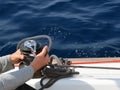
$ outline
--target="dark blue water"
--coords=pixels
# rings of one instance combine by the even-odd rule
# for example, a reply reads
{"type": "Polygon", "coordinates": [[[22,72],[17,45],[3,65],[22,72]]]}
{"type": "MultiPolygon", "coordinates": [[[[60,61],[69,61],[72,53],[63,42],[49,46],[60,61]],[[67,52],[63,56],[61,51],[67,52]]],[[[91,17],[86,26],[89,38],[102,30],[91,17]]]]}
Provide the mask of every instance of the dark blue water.
{"type": "Polygon", "coordinates": [[[53,43],[52,50],[51,48],[50,54],[55,54],[60,57],[116,57],[120,56],[120,0],[0,0],[0,56],[8,54],[13,52],[16,50],[16,46],[19,41],[24,38],[39,35],[45,34],[51,36],[53,43]]]}

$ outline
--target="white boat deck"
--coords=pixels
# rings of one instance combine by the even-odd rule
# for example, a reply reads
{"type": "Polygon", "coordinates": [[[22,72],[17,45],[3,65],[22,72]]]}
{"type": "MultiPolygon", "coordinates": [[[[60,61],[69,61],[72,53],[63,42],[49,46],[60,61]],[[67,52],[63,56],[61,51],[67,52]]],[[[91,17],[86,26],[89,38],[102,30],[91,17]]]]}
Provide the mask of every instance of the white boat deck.
{"type": "MultiPolygon", "coordinates": [[[[76,68],[75,70],[80,72],[80,74],[79,75],[75,75],[72,77],[61,79],[59,80],[49,88],[45,89],[46,90],[120,90],[120,70],[106,69],[101,69],[85,68],[76,68]]],[[[120,68],[120,63],[101,63],[97,64],[78,64],[82,66],[83,66],[104,67],[113,67],[120,68]]],[[[32,79],[26,82],[26,84],[27,84],[36,89],[39,89],[41,87],[39,81],[40,83],[40,78],[36,79],[32,79]]],[[[76,60],[74,61],[76,61],[80,60],[78,59],[76,60]]],[[[114,58],[115,61],[117,59],[115,58],[114,58]]],[[[120,58],[116,58],[118,59],[120,60],[120,58]]],[[[91,61],[90,59],[87,61],[91,61]]],[[[81,60],[85,61],[84,59],[81,60]]],[[[101,58],[100,60],[102,60],[101,58]]],[[[106,60],[108,60],[107,58],[106,60]]],[[[112,58],[111,60],[113,60],[112,58]]],[[[97,62],[97,59],[96,60],[97,62]]]]}

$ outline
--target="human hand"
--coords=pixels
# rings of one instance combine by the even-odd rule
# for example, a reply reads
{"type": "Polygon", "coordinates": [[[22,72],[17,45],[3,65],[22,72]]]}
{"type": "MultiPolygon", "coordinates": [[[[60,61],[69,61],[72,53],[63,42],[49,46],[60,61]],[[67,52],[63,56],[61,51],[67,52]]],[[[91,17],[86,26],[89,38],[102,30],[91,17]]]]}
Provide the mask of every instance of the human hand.
{"type": "Polygon", "coordinates": [[[10,59],[12,63],[13,64],[17,64],[24,59],[24,55],[21,54],[20,49],[17,50],[17,51],[10,55],[10,59]]]}
{"type": "Polygon", "coordinates": [[[39,70],[41,68],[48,64],[50,61],[49,55],[47,54],[48,48],[46,45],[42,50],[34,59],[30,65],[33,67],[34,71],[35,72],[39,70]]]}

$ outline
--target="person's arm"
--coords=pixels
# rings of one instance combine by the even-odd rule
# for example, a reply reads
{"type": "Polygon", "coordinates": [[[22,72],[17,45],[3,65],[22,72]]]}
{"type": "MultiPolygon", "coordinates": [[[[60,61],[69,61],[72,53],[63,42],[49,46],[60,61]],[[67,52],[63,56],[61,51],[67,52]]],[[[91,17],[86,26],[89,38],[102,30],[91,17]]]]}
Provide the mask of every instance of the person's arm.
{"type": "Polygon", "coordinates": [[[17,50],[17,51],[9,55],[8,55],[1,57],[0,58],[0,73],[2,73],[14,68],[14,64],[18,64],[21,60],[24,60],[24,55],[21,54],[20,50],[17,50]]]}
{"type": "Polygon", "coordinates": [[[5,73],[0,75],[0,90],[13,90],[17,88],[19,86],[23,84],[28,80],[32,78],[33,74],[38,70],[44,66],[49,63],[50,60],[48,54],[46,55],[48,47],[44,47],[41,53],[40,53],[35,57],[33,61],[30,65],[31,66],[28,66],[16,71],[5,73]]]}
{"type": "Polygon", "coordinates": [[[2,73],[14,68],[14,67],[10,60],[10,55],[5,55],[7,56],[0,57],[0,73],[2,73]]]}
{"type": "Polygon", "coordinates": [[[22,68],[22,69],[11,72],[1,74],[0,77],[0,90],[14,90],[19,86],[26,82],[28,80],[32,78],[34,73],[34,70],[32,66],[28,66],[24,68],[22,68]]]}

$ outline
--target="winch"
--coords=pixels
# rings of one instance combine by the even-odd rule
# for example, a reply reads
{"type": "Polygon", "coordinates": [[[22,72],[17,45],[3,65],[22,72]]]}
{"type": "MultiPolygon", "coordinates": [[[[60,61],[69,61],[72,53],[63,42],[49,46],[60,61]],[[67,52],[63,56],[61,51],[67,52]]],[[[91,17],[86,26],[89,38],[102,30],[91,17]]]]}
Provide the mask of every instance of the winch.
{"type": "Polygon", "coordinates": [[[42,47],[41,47],[40,43],[34,40],[28,40],[24,42],[19,46],[21,53],[25,56],[25,60],[23,60],[20,64],[20,68],[24,67],[24,65],[30,65],[30,62],[32,62],[35,56],[42,51],[42,47]]]}
{"type": "MultiPolygon", "coordinates": [[[[36,55],[41,52],[43,47],[41,43],[40,42],[41,39],[47,39],[49,44],[48,46],[47,44],[48,48],[48,53],[50,50],[52,45],[52,41],[50,37],[47,35],[37,35],[39,36],[30,37],[23,39],[20,41],[19,42],[17,46],[17,49],[20,49],[21,52],[24,56],[25,57],[24,60],[21,61],[19,65],[19,67],[20,69],[26,66],[30,65],[30,64],[33,60],[36,55]]],[[[41,70],[39,70],[34,74],[33,78],[40,78],[42,74],[41,70]]]]}

